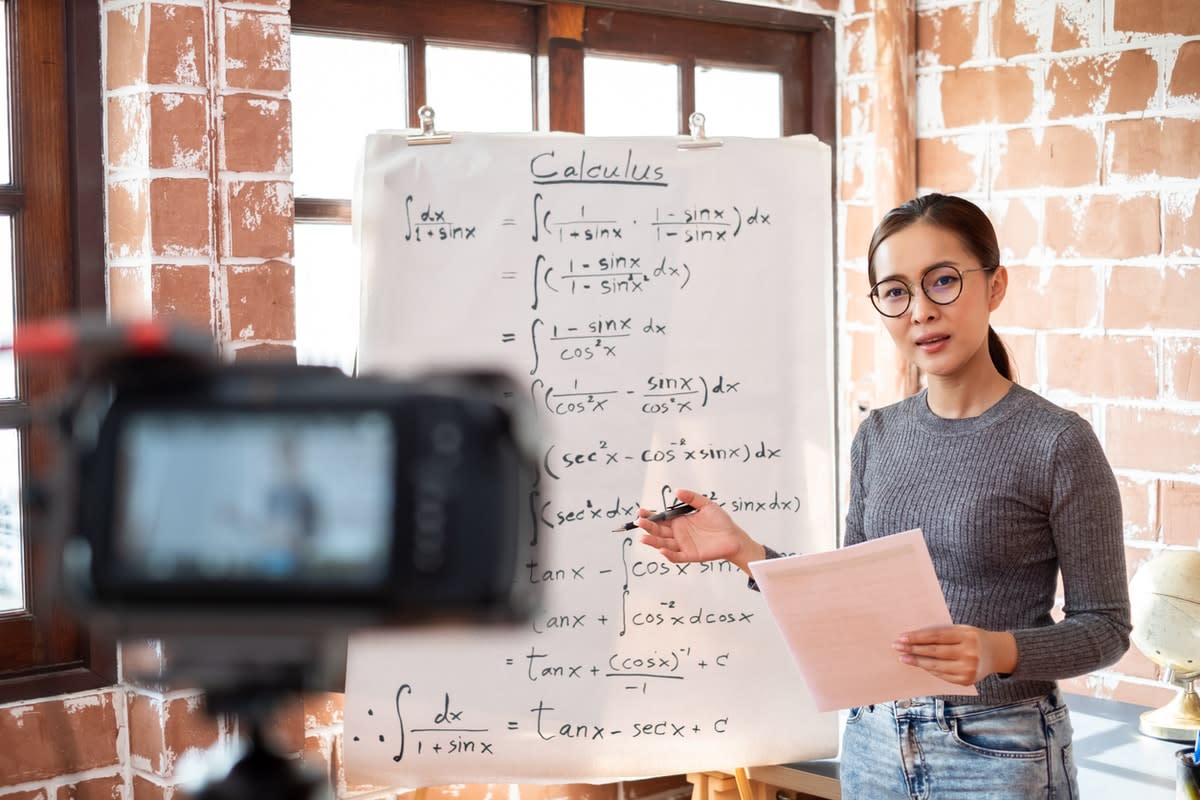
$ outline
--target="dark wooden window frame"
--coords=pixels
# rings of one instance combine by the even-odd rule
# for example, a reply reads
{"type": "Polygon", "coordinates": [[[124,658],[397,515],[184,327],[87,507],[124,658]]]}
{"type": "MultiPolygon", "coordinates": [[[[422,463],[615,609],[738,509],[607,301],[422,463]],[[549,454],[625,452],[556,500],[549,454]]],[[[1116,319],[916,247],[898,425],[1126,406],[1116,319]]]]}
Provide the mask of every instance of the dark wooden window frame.
{"type": "MultiPolygon", "coordinates": [[[[583,57],[585,52],[668,61],[681,66],[679,133],[686,134],[694,103],[694,68],[697,64],[771,70],[782,75],[783,135],[812,133],[835,149],[836,83],[833,18],[799,12],[713,0],[639,0],[564,3],[533,0],[440,0],[436,5],[420,0],[291,0],[292,31],[382,39],[408,45],[408,125],[419,128],[416,110],[425,103],[424,42],[450,43],[517,50],[545,60],[545,83],[539,83],[535,66],[533,84],[535,117],[548,114],[545,129],[583,133],[583,57]],[[564,35],[555,15],[579,21],[577,35],[564,35]]],[[[294,201],[297,223],[350,222],[349,201],[343,198],[298,198],[294,201]]]]}
{"type": "MultiPolygon", "coordinates": [[[[17,322],[82,310],[104,310],[103,187],[99,3],[73,0],[8,0],[8,25],[13,34],[8,63],[11,81],[13,183],[0,192],[0,208],[13,215],[17,322]]],[[[53,587],[42,572],[53,556],[29,511],[23,509],[25,579],[28,611],[0,614],[0,703],[110,686],[116,679],[116,647],[113,641],[88,634],[48,591],[53,587]]],[[[0,403],[0,411],[9,422],[30,406],[60,391],[65,384],[64,370],[18,366],[18,400],[0,403]]],[[[43,475],[54,458],[44,437],[22,430],[22,475],[43,475]]]]}

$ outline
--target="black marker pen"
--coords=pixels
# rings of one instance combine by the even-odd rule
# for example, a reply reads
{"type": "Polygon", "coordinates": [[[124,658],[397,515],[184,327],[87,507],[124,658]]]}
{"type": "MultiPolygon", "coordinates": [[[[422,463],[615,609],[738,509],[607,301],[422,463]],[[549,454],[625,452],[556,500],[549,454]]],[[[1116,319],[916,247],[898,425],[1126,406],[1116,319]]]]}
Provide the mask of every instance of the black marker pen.
{"type": "MultiPolygon", "coordinates": [[[[645,518],[654,522],[665,521],[680,516],[695,512],[697,509],[687,504],[679,504],[645,518]]],[[[636,522],[629,522],[623,526],[613,530],[617,532],[629,531],[638,527],[636,522]]]]}

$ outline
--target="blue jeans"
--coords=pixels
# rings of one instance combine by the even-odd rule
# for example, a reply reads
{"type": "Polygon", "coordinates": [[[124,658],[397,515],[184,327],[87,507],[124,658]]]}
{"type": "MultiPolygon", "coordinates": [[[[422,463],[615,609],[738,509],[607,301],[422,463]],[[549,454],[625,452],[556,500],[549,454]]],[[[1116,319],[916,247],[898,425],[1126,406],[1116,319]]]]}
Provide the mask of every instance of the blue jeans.
{"type": "Polygon", "coordinates": [[[840,774],[843,800],[955,800],[963,797],[972,800],[1077,800],[1076,770],[1071,755],[1072,729],[1067,709],[1057,689],[1044,697],[1003,705],[948,704],[932,696],[852,708],[844,730],[840,774]]]}

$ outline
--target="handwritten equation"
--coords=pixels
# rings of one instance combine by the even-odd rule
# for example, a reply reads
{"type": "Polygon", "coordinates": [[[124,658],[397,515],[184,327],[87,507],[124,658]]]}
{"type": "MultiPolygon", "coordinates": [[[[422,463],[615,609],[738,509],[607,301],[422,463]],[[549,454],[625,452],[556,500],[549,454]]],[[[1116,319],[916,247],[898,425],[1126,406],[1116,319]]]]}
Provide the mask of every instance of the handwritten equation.
{"type": "MultiPolygon", "coordinates": [[[[623,724],[581,717],[539,698],[535,704],[506,720],[502,728],[491,728],[487,719],[473,716],[468,708],[457,705],[450,691],[433,689],[427,695],[415,695],[414,684],[404,683],[394,694],[394,713],[376,713],[374,706],[366,710],[367,717],[372,720],[378,742],[394,744],[393,762],[398,763],[413,757],[441,758],[463,755],[499,756],[505,739],[526,729],[531,735],[520,740],[523,747],[531,740],[550,746],[556,741],[584,740],[593,742],[616,738],[665,738],[685,740],[726,735],[730,718],[693,715],[674,718],[631,718],[623,724]]],[[[584,671],[583,665],[540,667],[542,680],[548,675],[584,677],[589,673],[628,681],[630,673],[606,670],[593,666],[584,671]]],[[[531,681],[536,682],[532,660],[548,656],[534,652],[526,657],[532,664],[526,669],[531,681]]],[[[728,665],[729,653],[714,657],[712,667],[719,669],[728,665]]],[[[361,742],[362,736],[353,736],[352,742],[361,742]]]]}
{"type": "MultiPolygon", "coordinates": [[[[532,193],[531,242],[563,245],[584,245],[598,243],[621,245],[641,237],[647,237],[654,242],[678,244],[728,243],[757,229],[770,228],[773,224],[773,210],[754,204],[745,207],[735,203],[727,204],[716,203],[683,207],[667,205],[652,207],[648,218],[606,210],[602,211],[590,210],[585,203],[564,210],[540,191],[532,193]]],[[[466,221],[449,208],[445,199],[426,200],[409,193],[404,200],[405,242],[416,244],[481,241],[481,225],[474,221],[466,221]]],[[[501,217],[495,224],[496,230],[520,228],[516,217],[501,217]]]]}
{"type": "Polygon", "coordinates": [[[641,233],[641,229],[648,228],[655,242],[673,241],[679,244],[712,243],[729,242],[754,229],[772,225],[772,212],[759,206],[744,208],[736,204],[694,205],[686,208],[655,206],[649,219],[604,212],[590,212],[585,204],[562,212],[552,206],[540,191],[532,196],[532,242],[543,242],[547,240],[561,244],[628,241],[641,233]]]}
{"type": "Polygon", "coordinates": [[[404,206],[406,227],[405,240],[417,243],[426,243],[476,239],[478,225],[459,224],[447,218],[446,211],[427,204],[420,210],[414,208],[415,197],[411,194],[406,197],[404,206]]]}
{"type": "Polygon", "coordinates": [[[648,447],[637,450],[624,451],[610,446],[606,440],[600,440],[594,449],[586,450],[560,449],[559,445],[553,443],[546,449],[542,462],[545,473],[556,480],[560,480],[570,472],[580,472],[590,468],[619,469],[639,462],[643,464],[669,464],[681,461],[748,463],[752,460],[771,460],[784,458],[784,447],[770,445],[762,439],[754,443],[726,441],[719,445],[708,443],[689,443],[685,438],[664,447],[648,447]]]}
{"type": "Polygon", "coordinates": [[[732,380],[723,375],[708,376],[693,375],[689,376],[648,376],[635,388],[588,385],[583,383],[584,379],[576,379],[566,386],[550,385],[538,377],[531,382],[530,390],[535,406],[544,409],[554,415],[595,415],[613,411],[619,407],[623,410],[634,409],[642,414],[657,415],[694,413],[706,408],[718,399],[738,393],[742,381],[732,380]]]}
{"type": "MultiPolygon", "coordinates": [[[[538,310],[543,293],[617,299],[648,296],[652,286],[682,290],[686,288],[692,277],[691,269],[686,262],[671,260],[664,256],[655,263],[643,263],[643,256],[625,256],[612,258],[625,261],[621,268],[609,268],[610,260],[604,257],[587,260],[568,258],[564,268],[558,270],[545,255],[537,254],[532,269],[532,310],[538,310]]],[[[505,275],[517,275],[511,271],[505,271],[505,275]]]]}

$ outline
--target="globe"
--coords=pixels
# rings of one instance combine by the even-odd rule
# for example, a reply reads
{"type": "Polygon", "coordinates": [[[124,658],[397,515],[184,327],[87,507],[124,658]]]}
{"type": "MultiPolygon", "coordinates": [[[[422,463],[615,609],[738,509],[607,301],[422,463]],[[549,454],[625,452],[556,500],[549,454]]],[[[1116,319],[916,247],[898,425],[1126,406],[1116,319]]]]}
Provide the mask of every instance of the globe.
{"type": "Polygon", "coordinates": [[[1152,737],[1183,742],[1194,742],[1200,726],[1200,699],[1195,690],[1195,682],[1200,676],[1200,550],[1164,550],[1140,566],[1129,585],[1133,628],[1131,638],[1136,647],[1163,670],[1162,679],[1181,687],[1180,693],[1164,707],[1142,713],[1139,725],[1141,732],[1152,737]]]}

